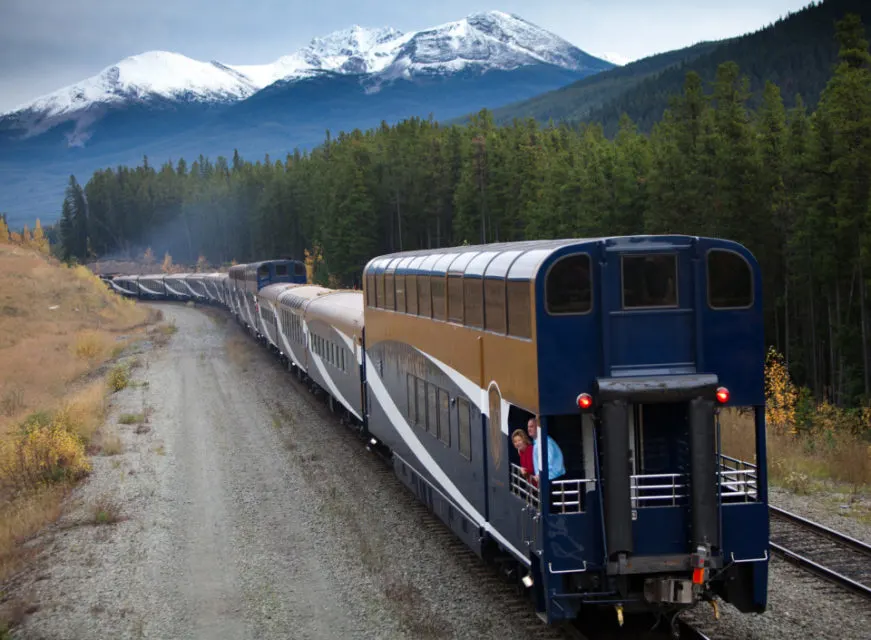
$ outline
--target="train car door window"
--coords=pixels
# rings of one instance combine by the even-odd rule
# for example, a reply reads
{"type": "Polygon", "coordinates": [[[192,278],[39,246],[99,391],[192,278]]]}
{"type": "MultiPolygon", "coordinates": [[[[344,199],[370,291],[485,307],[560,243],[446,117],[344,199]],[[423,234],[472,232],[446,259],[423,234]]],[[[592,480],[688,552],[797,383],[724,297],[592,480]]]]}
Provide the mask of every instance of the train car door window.
{"type": "Polygon", "coordinates": [[[752,275],[751,269],[745,258],[739,254],[732,251],[713,249],[707,255],[708,305],[714,309],[745,309],[752,306],[754,297],[752,275]]]}
{"type": "Polygon", "coordinates": [[[458,446],[460,454],[471,461],[471,426],[470,405],[468,400],[464,398],[457,398],[458,425],[458,446]]]}
{"type": "Polygon", "coordinates": [[[667,308],[677,307],[678,301],[677,260],[676,254],[649,254],[645,255],[622,255],[622,292],[624,309],[667,308]]]}
{"type": "Polygon", "coordinates": [[[556,261],[550,268],[546,276],[545,299],[547,312],[552,315],[571,314],[583,314],[589,312],[592,307],[592,285],[590,256],[586,254],[579,254],[566,256],[556,261]]]}

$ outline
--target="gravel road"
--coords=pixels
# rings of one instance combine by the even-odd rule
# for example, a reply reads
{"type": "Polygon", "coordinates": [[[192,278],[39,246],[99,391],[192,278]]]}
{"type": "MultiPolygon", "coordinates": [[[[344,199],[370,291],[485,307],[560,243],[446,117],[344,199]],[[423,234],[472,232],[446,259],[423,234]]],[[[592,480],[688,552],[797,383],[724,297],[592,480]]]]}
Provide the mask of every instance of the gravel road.
{"type": "Polygon", "coordinates": [[[111,422],[122,414],[150,412],[147,424],[115,425],[124,448],[120,454],[95,456],[93,476],[76,491],[75,508],[36,541],[42,549],[40,562],[16,587],[26,607],[36,610],[13,637],[65,639],[104,638],[303,638],[540,637],[537,620],[504,587],[493,593],[486,571],[423,512],[380,462],[328,410],[221,312],[174,305],[157,305],[178,328],[165,347],[145,346],[133,371],[134,386],[114,395],[111,422]],[[97,510],[122,517],[116,524],[95,525],[97,510]]]}
{"type": "MultiPolygon", "coordinates": [[[[75,640],[90,638],[471,638],[556,638],[561,634],[546,631],[526,606],[405,491],[383,463],[365,450],[358,438],[220,310],[156,304],[179,329],[164,346],[142,344],[132,375],[135,384],[113,396],[108,428],[120,437],[121,453],[94,456],[94,474],[73,493],[72,506],[60,522],[29,543],[39,549],[39,561],[12,586],[20,610],[31,612],[13,638],[75,640]],[[143,424],[118,425],[121,414],[148,414],[143,424]],[[97,524],[107,514],[114,524],[97,524]]],[[[741,616],[726,604],[721,621],[715,623],[707,607],[692,615],[715,638],[859,638],[871,622],[868,604],[776,560],[772,564],[769,611],[761,616],[741,616]]]]}

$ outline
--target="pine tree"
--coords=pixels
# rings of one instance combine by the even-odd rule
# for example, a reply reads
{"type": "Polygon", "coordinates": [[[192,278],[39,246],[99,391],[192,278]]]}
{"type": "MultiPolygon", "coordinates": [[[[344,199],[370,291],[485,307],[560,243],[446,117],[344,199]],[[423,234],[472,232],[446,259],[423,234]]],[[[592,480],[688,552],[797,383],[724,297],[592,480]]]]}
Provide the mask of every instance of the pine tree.
{"type": "Polygon", "coordinates": [[[0,215],[0,244],[5,244],[10,242],[9,231],[8,227],[7,227],[5,215],[0,215]]]}
{"type": "Polygon", "coordinates": [[[63,247],[62,254],[65,260],[86,260],[88,249],[87,208],[83,190],[76,180],[71,174],[65,194],[60,224],[61,236],[63,247]]]}

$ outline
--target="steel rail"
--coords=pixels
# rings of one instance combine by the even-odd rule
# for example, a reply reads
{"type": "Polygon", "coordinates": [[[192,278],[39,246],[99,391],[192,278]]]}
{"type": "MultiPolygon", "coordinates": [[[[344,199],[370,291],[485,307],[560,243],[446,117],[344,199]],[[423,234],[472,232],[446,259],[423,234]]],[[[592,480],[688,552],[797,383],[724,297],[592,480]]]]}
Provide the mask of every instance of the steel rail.
{"type": "MultiPolygon", "coordinates": [[[[833,583],[846,588],[866,598],[871,599],[871,587],[861,583],[835,570],[775,542],[770,540],[769,545],[772,551],[776,553],[787,561],[833,583]]],[[[774,516],[789,522],[864,556],[871,557],[871,546],[835,530],[769,504],[769,509],[774,516]]]]}

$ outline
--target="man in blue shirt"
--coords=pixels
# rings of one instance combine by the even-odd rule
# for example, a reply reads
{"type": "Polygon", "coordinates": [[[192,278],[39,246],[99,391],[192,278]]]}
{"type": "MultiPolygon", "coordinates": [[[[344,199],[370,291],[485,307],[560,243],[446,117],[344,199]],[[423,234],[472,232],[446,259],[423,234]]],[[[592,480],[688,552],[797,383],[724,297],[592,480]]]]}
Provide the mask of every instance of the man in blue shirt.
{"type": "MultiPolygon", "coordinates": [[[[547,443],[548,477],[550,481],[565,475],[565,471],[562,451],[553,439],[548,436],[547,443]]],[[[527,430],[534,443],[533,456],[535,475],[535,480],[538,481],[541,467],[541,444],[539,436],[539,422],[538,417],[528,420],[527,430]]]]}

